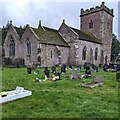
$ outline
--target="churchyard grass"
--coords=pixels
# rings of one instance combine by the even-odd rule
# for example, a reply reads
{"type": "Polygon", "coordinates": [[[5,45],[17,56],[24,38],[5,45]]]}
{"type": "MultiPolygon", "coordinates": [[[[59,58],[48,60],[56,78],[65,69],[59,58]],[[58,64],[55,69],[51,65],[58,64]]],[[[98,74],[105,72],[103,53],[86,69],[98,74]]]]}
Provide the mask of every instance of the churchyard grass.
{"type": "MultiPolygon", "coordinates": [[[[92,76],[98,76],[96,75],[104,76],[104,84],[102,87],[88,88],[81,87],[80,84],[84,82],[92,82],[91,78],[86,79],[70,80],[68,76],[69,72],[66,73],[61,76],[61,80],[59,81],[44,81],[43,69],[39,68],[38,70],[40,70],[40,74],[38,75],[33,74],[33,70],[31,75],[26,73],[26,68],[3,68],[2,73],[2,91],[8,91],[13,90],[18,86],[23,87],[28,90],[32,91],[32,96],[27,97],[3,104],[2,107],[2,117],[5,118],[117,118],[118,116],[118,106],[119,108],[118,101],[118,82],[116,82],[115,73],[109,72],[104,72],[101,70],[97,73],[92,72],[92,76]],[[41,83],[35,83],[35,77],[39,77],[42,81],[41,83]]],[[[80,73],[84,73],[83,68],[80,73]]]]}

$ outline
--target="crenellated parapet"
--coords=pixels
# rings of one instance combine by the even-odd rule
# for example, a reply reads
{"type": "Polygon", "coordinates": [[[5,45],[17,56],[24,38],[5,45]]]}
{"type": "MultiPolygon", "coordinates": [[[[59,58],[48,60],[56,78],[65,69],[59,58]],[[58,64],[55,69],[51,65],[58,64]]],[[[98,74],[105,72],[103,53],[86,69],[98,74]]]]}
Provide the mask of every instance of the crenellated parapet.
{"type": "Polygon", "coordinates": [[[106,5],[105,7],[105,3],[103,1],[102,4],[99,6],[93,7],[89,9],[84,10],[82,7],[81,12],[81,13],[80,17],[85,15],[89,14],[100,11],[104,10],[112,16],[114,17],[113,13],[113,9],[109,9],[106,5]]]}

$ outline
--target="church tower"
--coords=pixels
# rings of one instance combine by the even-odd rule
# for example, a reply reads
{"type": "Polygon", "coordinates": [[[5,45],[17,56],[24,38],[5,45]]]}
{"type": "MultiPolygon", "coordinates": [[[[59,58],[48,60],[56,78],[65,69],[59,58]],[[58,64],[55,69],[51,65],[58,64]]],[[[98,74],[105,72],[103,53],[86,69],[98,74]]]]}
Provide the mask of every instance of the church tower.
{"type": "Polygon", "coordinates": [[[81,9],[80,22],[80,27],[82,31],[86,32],[90,32],[94,34],[97,38],[101,40],[103,44],[102,43],[101,54],[101,61],[102,65],[104,63],[109,63],[111,60],[111,46],[112,40],[113,18],[114,17],[113,13],[113,9],[108,9],[110,8],[106,7],[104,2],[101,2],[103,3],[99,6],[98,6],[88,9],[85,10],[81,9]]]}

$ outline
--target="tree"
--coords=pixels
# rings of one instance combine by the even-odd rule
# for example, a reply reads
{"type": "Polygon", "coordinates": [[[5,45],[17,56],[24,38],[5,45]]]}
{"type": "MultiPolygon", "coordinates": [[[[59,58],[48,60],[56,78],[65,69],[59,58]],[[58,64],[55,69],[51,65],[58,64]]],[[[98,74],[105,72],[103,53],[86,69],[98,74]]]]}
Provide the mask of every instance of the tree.
{"type": "Polygon", "coordinates": [[[118,40],[116,35],[114,34],[112,34],[112,42],[111,55],[111,61],[114,62],[114,60],[115,60],[117,56],[120,51],[120,41],[118,40]]]}

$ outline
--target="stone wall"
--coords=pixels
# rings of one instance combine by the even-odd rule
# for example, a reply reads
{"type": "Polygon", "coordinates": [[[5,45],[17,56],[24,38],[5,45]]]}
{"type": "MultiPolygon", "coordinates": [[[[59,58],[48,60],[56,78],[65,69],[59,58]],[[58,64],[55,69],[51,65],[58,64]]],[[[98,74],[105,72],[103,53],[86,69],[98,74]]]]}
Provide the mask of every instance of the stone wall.
{"type": "Polygon", "coordinates": [[[61,64],[67,64],[68,63],[69,53],[69,47],[65,47],[52,45],[42,44],[41,47],[41,57],[42,55],[41,60],[41,65],[42,67],[47,66],[49,67],[54,65],[61,64]]]}
{"type": "MultiPolygon", "coordinates": [[[[77,65],[81,64],[82,65],[86,62],[90,62],[91,64],[90,57],[90,48],[92,48],[93,52],[93,62],[91,63],[98,64],[100,63],[101,53],[101,44],[90,42],[82,40],[79,40],[79,38],[78,34],[77,34],[69,27],[64,23],[62,23],[61,28],[60,26],[59,31],[60,33],[63,37],[68,43],[70,47],[70,51],[69,62],[68,64],[73,65],[77,65]],[[87,56],[86,60],[82,60],[82,53],[83,49],[86,45],[87,49],[87,51],[86,56],[87,56]],[[95,60],[95,49],[98,48],[98,58],[99,59],[95,60]]],[[[83,26],[86,28],[87,28],[87,26],[83,26]]],[[[86,22],[86,21],[87,20],[83,21],[86,22]]]]}
{"type": "Polygon", "coordinates": [[[36,36],[34,34],[32,30],[29,26],[27,26],[23,35],[20,41],[21,53],[20,52],[21,58],[23,58],[25,61],[25,65],[30,65],[34,63],[35,64],[37,64],[37,58],[38,50],[37,46],[38,44],[38,40],[36,36]],[[27,48],[26,41],[28,38],[31,44],[31,55],[28,55],[27,50],[27,48]]]}
{"type": "MultiPolygon", "coordinates": [[[[87,14],[81,15],[81,20],[80,18],[81,23],[80,28],[81,26],[81,30],[90,32],[94,34],[98,38],[102,40],[103,44],[102,43],[102,47],[104,54],[104,58],[103,62],[105,63],[105,56],[107,56],[107,62],[108,64],[111,60],[111,51],[112,35],[112,31],[113,17],[112,12],[113,14],[113,10],[111,10],[111,14],[110,14],[103,9],[102,10],[95,12],[90,12],[89,10],[89,14],[87,14]],[[89,27],[89,23],[91,19],[93,22],[93,28],[90,29],[89,27]],[[108,19],[109,21],[109,29],[107,25],[108,23],[108,19]]],[[[106,7],[105,8],[106,10],[106,7]]]]}
{"type": "Polygon", "coordinates": [[[83,64],[82,65],[86,62],[92,63],[98,65],[100,63],[101,55],[101,51],[102,47],[101,49],[101,44],[98,44],[94,43],[81,40],[79,40],[77,44],[79,47],[78,48],[78,52],[79,56],[78,54],[79,58],[78,56],[79,62],[79,64],[83,64]],[[86,53],[86,60],[82,60],[82,55],[83,49],[86,45],[87,50],[86,53]],[[97,60],[95,60],[95,49],[98,48],[98,51],[97,60]],[[94,50],[93,51],[93,58],[91,55],[90,57],[90,49],[94,50]],[[91,62],[91,57],[92,57],[93,60],[91,62]]]}
{"type": "Polygon", "coordinates": [[[69,59],[68,64],[72,65],[76,65],[76,59],[75,55],[76,49],[75,51],[74,45],[76,41],[79,37],[72,29],[69,29],[71,28],[67,26],[63,20],[63,22],[61,26],[60,25],[59,31],[62,37],[63,37],[70,47],[69,55],[69,59]]]}
{"type": "Polygon", "coordinates": [[[5,57],[8,58],[8,57],[13,59],[14,60],[16,58],[20,58],[20,46],[19,37],[13,26],[10,26],[9,30],[8,30],[4,43],[4,47],[3,45],[5,53],[5,57]],[[12,57],[9,55],[10,51],[10,45],[11,35],[15,43],[15,55],[16,56],[12,57]]]}

